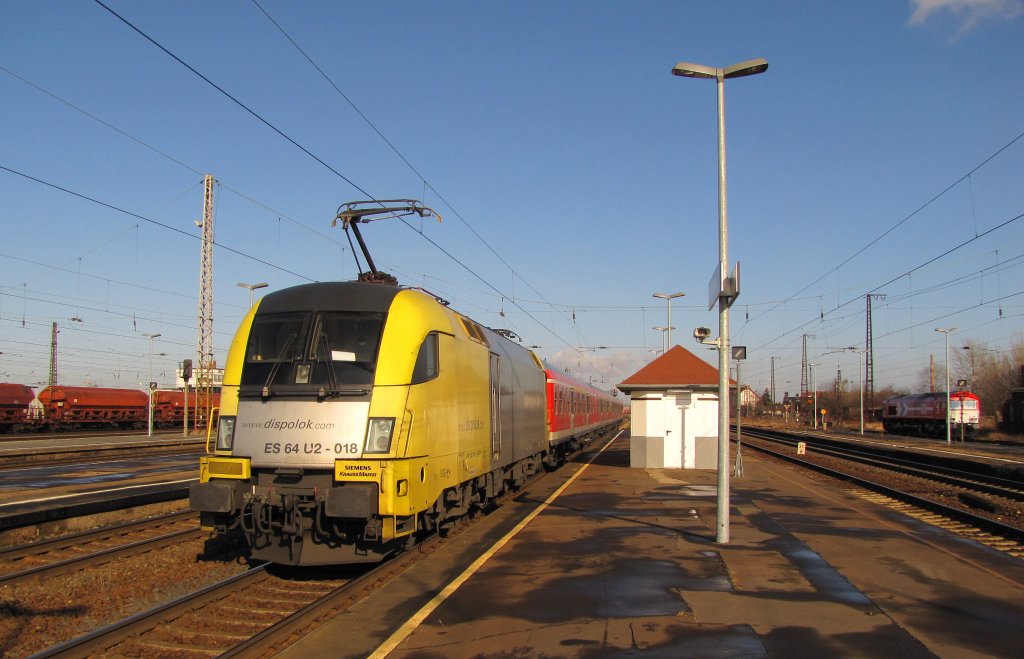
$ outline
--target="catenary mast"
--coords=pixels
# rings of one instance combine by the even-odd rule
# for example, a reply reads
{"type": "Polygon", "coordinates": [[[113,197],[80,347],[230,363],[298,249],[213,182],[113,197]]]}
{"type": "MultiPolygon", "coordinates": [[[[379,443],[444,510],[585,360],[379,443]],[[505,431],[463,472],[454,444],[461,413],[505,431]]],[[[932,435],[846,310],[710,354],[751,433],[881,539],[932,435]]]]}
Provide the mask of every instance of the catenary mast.
{"type": "Polygon", "coordinates": [[[868,293],[866,296],[866,342],[865,365],[865,381],[864,385],[867,390],[868,400],[868,408],[873,410],[874,404],[873,352],[872,306],[872,297],[882,299],[886,298],[885,294],[876,294],[868,293]]]}
{"type": "Polygon", "coordinates": [[[212,396],[212,372],[215,367],[213,356],[213,256],[214,233],[213,194],[214,177],[211,173],[204,176],[204,193],[203,218],[200,224],[201,232],[200,280],[199,299],[196,394],[196,422],[203,418],[209,419],[212,396]]]}
{"type": "Polygon", "coordinates": [[[56,386],[58,381],[57,372],[57,344],[58,324],[54,321],[52,324],[51,333],[50,360],[49,369],[48,386],[56,386]]]}

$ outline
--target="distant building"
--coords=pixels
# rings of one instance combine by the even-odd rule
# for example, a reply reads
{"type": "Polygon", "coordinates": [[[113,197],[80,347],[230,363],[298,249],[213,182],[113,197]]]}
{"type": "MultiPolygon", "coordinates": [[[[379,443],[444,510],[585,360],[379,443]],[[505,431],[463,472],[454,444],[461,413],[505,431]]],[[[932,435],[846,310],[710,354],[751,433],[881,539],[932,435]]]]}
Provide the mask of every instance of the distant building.
{"type": "Polygon", "coordinates": [[[718,370],[678,344],[616,386],[630,397],[631,425],[631,467],[716,469],[718,460],[718,370]]]}
{"type": "MultiPolygon", "coordinates": [[[[742,385],[740,393],[740,400],[741,404],[744,409],[744,415],[749,414],[751,410],[755,409],[761,402],[760,398],[749,385],[742,385]]],[[[734,387],[731,391],[735,391],[734,387]]]]}

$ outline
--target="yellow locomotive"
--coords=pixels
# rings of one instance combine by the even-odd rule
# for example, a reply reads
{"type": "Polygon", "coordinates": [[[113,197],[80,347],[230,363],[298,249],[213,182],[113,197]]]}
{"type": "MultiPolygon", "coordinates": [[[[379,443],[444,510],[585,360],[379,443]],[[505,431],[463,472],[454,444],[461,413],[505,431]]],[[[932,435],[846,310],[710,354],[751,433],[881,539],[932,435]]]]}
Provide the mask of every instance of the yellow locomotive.
{"type": "Polygon", "coordinates": [[[231,344],[224,377],[216,452],[201,459],[201,479],[190,491],[191,506],[200,511],[203,526],[226,532],[239,527],[250,543],[253,557],[284,564],[321,564],[375,561],[403,548],[420,531],[431,531],[521,485],[530,474],[565,458],[548,444],[545,423],[545,370],[534,353],[463,316],[426,292],[375,283],[344,282],[307,284],[269,294],[245,317],[231,344]]]}

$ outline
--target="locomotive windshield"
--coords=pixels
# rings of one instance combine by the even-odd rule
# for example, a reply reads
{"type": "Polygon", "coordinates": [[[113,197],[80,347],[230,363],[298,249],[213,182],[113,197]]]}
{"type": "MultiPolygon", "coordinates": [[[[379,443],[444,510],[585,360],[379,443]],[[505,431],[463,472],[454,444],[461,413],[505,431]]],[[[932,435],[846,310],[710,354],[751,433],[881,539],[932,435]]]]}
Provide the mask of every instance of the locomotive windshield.
{"type": "Polygon", "coordinates": [[[241,386],[253,385],[270,388],[279,393],[286,391],[302,392],[322,389],[336,391],[355,386],[372,386],[385,315],[380,313],[331,311],[316,313],[269,314],[255,318],[250,334],[241,379],[241,386]]]}

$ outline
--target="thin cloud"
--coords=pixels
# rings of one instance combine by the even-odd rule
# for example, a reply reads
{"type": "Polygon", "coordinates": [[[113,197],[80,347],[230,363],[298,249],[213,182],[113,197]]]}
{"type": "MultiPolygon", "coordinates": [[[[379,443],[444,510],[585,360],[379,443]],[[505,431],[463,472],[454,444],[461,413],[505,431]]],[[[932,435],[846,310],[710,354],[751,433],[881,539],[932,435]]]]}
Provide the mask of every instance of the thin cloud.
{"type": "Polygon", "coordinates": [[[1008,21],[1013,20],[1024,14],[1024,0],[910,0],[914,9],[908,23],[912,25],[922,25],[934,16],[945,14],[951,15],[959,25],[958,36],[965,34],[983,22],[994,21],[1008,21]]]}

